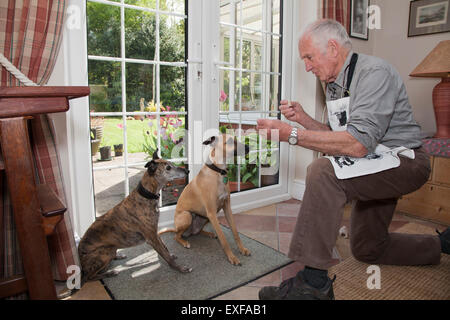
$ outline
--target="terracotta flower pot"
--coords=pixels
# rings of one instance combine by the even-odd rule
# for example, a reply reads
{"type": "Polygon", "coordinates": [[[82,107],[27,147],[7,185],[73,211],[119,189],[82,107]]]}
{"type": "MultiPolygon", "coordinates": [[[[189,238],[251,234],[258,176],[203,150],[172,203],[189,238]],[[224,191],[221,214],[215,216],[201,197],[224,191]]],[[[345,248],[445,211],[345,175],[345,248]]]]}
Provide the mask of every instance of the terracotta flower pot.
{"type": "MultiPolygon", "coordinates": [[[[242,191],[255,188],[255,185],[251,182],[248,181],[244,183],[242,181],[240,184],[240,191],[242,191]]],[[[228,181],[228,185],[230,189],[230,192],[234,192],[238,191],[238,182],[236,181],[228,181]]]]}

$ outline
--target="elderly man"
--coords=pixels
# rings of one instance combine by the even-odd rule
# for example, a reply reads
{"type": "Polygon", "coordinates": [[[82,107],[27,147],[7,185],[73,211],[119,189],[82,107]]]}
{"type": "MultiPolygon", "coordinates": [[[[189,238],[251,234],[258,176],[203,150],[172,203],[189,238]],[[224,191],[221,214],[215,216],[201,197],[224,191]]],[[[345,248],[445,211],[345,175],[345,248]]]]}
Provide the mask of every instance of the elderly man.
{"type": "Polygon", "coordinates": [[[388,228],[393,216],[398,198],[418,189],[427,181],[430,171],[429,157],[421,149],[420,128],[413,118],[405,87],[399,74],[390,64],[378,58],[352,52],[350,39],[342,25],[332,20],[319,20],[308,26],[299,41],[299,52],[307,71],[313,73],[327,84],[326,93],[329,123],[324,125],[307,115],[300,104],[295,102],[281,101],[280,110],[287,119],[298,123],[306,129],[298,129],[278,120],[259,119],[257,129],[261,131],[278,130],[280,141],[287,141],[291,144],[322,152],[330,156],[343,156],[359,159],[373,152],[381,144],[389,148],[404,147],[414,150],[414,159],[400,156],[400,165],[396,168],[346,179],[338,179],[331,161],[326,158],[317,159],[307,168],[306,189],[294,233],[290,244],[289,257],[306,266],[295,277],[285,281],[278,287],[265,287],[259,292],[260,299],[334,299],[333,282],[328,276],[327,269],[332,266],[332,250],[335,245],[345,204],[350,201],[355,201],[351,218],[350,243],[353,255],[359,260],[371,264],[416,265],[439,264],[441,252],[450,254],[450,228],[438,236],[389,233],[388,228]],[[329,109],[336,109],[335,114],[329,109]]]}

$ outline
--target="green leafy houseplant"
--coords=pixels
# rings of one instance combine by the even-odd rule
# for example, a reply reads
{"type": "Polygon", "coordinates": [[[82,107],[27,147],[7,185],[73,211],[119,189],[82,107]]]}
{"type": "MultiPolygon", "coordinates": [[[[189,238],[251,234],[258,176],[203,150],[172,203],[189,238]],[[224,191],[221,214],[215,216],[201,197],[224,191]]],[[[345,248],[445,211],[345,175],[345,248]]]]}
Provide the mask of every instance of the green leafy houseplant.
{"type": "MultiPolygon", "coordinates": [[[[257,150],[258,141],[259,137],[256,133],[253,133],[248,135],[241,137],[242,143],[250,147],[251,153],[244,156],[244,161],[241,157],[241,163],[237,165],[237,159],[234,159],[234,163],[227,165],[228,171],[228,180],[233,182],[237,181],[238,173],[238,169],[239,167],[240,179],[241,183],[251,182],[254,186],[259,187],[259,158],[258,152],[251,152],[257,150]]],[[[222,126],[219,130],[224,134],[228,128],[226,126],[222,126]]]]}

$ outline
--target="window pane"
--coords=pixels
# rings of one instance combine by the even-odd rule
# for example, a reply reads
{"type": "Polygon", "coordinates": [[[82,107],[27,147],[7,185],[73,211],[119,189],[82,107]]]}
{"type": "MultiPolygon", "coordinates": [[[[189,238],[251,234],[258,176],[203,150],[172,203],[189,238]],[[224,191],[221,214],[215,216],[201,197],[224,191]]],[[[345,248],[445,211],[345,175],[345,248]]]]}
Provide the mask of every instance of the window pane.
{"type": "Polygon", "coordinates": [[[272,33],[275,33],[280,34],[280,9],[281,11],[280,4],[280,0],[272,0],[272,33]]]}
{"type": "Polygon", "coordinates": [[[279,61],[280,55],[279,57],[280,49],[280,38],[277,36],[273,36],[271,40],[271,49],[272,47],[271,54],[271,72],[280,72],[280,65],[279,61]]]}
{"type": "Polygon", "coordinates": [[[263,1],[259,0],[242,0],[238,5],[238,11],[236,15],[238,25],[256,30],[262,30],[262,5],[263,1]],[[242,14],[241,10],[242,8],[242,14]]]}
{"type": "Polygon", "coordinates": [[[172,12],[174,12],[184,14],[185,12],[185,0],[166,0],[165,3],[165,7],[163,6],[164,4],[164,2],[160,2],[161,10],[172,12]]]}
{"type": "Polygon", "coordinates": [[[220,81],[219,106],[219,111],[230,111],[230,103],[231,99],[230,94],[230,71],[226,70],[220,70],[219,73],[220,81]]]}
{"type": "MultiPolygon", "coordinates": [[[[104,214],[112,208],[123,200],[125,196],[125,173],[123,168],[116,169],[93,171],[94,181],[95,202],[96,212],[96,217],[100,216],[104,214]]],[[[97,163],[93,163],[94,168],[97,167],[97,163]]]]}
{"type": "Polygon", "coordinates": [[[147,160],[146,159],[147,154],[145,154],[144,146],[145,136],[147,132],[151,130],[146,121],[148,119],[144,116],[136,116],[132,117],[128,116],[126,122],[127,137],[127,141],[128,163],[134,163],[147,160]]]}
{"type": "Polygon", "coordinates": [[[129,58],[149,60],[155,60],[156,58],[155,54],[156,40],[156,16],[154,13],[125,8],[125,43],[126,57],[129,58]]]}
{"type": "Polygon", "coordinates": [[[167,109],[162,111],[185,111],[185,67],[180,67],[166,66],[160,65],[160,98],[161,104],[167,109]]]}
{"type": "Polygon", "coordinates": [[[156,65],[130,63],[126,63],[126,87],[127,107],[127,111],[137,111],[141,112],[148,111],[155,111],[157,110],[147,110],[145,109],[151,105],[147,105],[152,101],[156,101],[156,90],[155,88],[156,82],[154,78],[156,74],[156,65]]]}
{"type": "Polygon", "coordinates": [[[160,118],[160,127],[161,133],[160,137],[161,151],[161,157],[164,159],[177,159],[184,158],[186,154],[185,146],[187,138],[185,135],[185,116],[167,115],[162,115],[160,118]]]}
{"type": "Polygon", "coordinates": [[[99,163],[98,162],[98,166],[122,165],[124,161],[123,160],[123,152],[124,138],[123,133],[124,129],[122,117],[105,117],[103,120],[103,136],[101,140],[99,152],[96,159],[99,163]]]}
{"type": "Polygon", "coordinates": [[[135,5],[140,7],[144,7],[152,9],[156,9],[156,0],[124,0],[125,4],[135,5]]]}
{"type": "Polygon", "coordinates": [[[87,2],[87,47],[89,55],[120,57],[120,7],[91,2],[87,2]]]}
{"type": "MultiPolygon", "coordinates": [[[[270,91],[269,110],[278,111],[278,106],[280,97],[279,94],[279,86],[280,76],[272,75],[270,77],[270,91]]],[[[277,117],[277,114],[270,114],[270,116],[275,117],[277,117]]]]}
{"type": "Polygon", "coordinates": [[[234,14],[233,13],[233,7],[235,7],[234,1],[226,0],[220,0],[220,22],[236,24],[235,19],[233,19],[234,14]]]}
{"type": "Polygon", "coordinates": [[[261,74],[246,72],[242,72],[242,111],[250,111],[261,110],[262,80],[261,74]]]}
{"type": "MultiPolygon", "coordinates": [[[[188,183],[188,178],[179,178],[168,182],[166,186],[162,189],[161,193],[162,203],[163,206],[175,205],[178,201],[178,199],[184,189],[188,183]]],[[[186,164],[176,164],[181,167],[186,168],[186,164]]]]}
{"type": "Polygon", "coordinates": [[[234,49],[230,47],[231,43],[231,40],[234,36],[235,28],[225,26],[221,26],[220,31],[221,55],[221,59],[222,61],[231,63],[232,56],[231,54],[231,50],[234,49]]]}
{"type": "Polygon", "coordinates": [[[185,19],[173,16],[164,15],[160,15],[160,60],[168,62],[185,62],[185,19]]]}
{"type": "Polygon", "coordinates": [[[90,110],[97,112],[117,112],[122,111],[121,90],[121,67],[119,62],[100,61],[94,60],[88,60],[88,75],[89,85],[91,89],[90,100],[90,110]]]}

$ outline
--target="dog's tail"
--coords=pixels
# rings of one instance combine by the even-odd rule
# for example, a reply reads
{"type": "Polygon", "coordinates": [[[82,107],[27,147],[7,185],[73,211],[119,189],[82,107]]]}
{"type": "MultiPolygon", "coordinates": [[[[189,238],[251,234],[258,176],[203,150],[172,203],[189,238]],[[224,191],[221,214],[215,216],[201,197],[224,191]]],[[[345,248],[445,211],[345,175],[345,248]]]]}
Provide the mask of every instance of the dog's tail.
{"type": "Polygon", "coordinates": [[[162,230],[158,232],[158,236],[159,235],[169,232],[173,232],[174,233],[178,231],[174,228],[166,228],[162,229],[162,230]]]}

